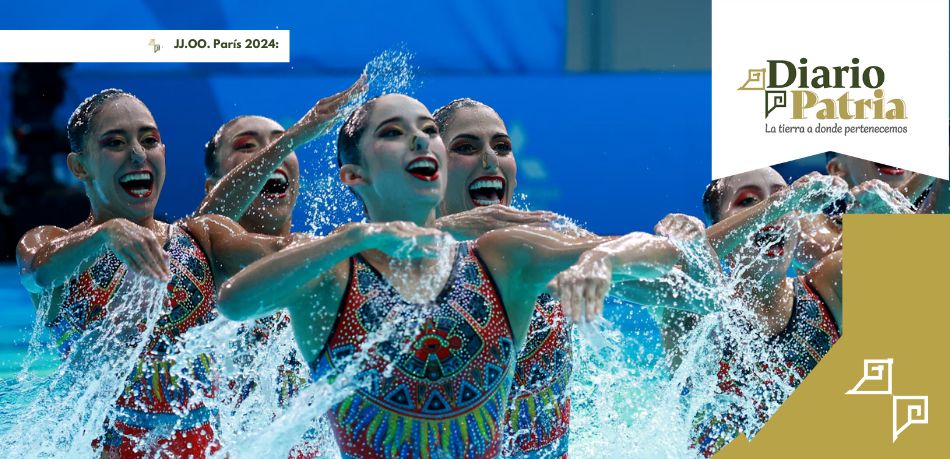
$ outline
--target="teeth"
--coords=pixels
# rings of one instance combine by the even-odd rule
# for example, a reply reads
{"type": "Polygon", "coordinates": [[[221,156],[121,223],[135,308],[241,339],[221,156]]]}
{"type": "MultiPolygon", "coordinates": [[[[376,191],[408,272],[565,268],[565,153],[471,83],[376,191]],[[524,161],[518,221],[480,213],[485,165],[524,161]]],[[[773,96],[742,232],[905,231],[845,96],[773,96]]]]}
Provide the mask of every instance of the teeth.
{"type": "Polygon", "coordinates": [[[287,178],[282,174],[277,172],[273,172],[268,178],[268,180],[277,180],[283,183],[287,183],[287,178]]]}
{"type": "Polygon", "coordinates": [[[426,168],[435,170],[437,167],[435,162],[431,160],[423,159],[424,160],[419,160],[412,163],[408,166],[407,170],[413,170],[422,168],[426,168]]]}
{"type": "Polygon", "coordinates": [[[478,205],[487,206],[496,204],[500,204],[501,200],[492,200],[476,199],[474,200],[478,205]]]}
{"type": "Polygon", "coordinates": [[[503,190],[503,182],[499,179],[485,179],[481,180],[477,180],[470,185],[470,190],[475,190],[485,188],[489,188],[499,190],[503,190]]]}
{"type": "Polygon", "coordinates": [[[120,178],[120,182],[123,183],[136,180],[147,180],[151,179],[151,174],[144,172],[139,173],[133,173],[125,175],[120,178]]]}

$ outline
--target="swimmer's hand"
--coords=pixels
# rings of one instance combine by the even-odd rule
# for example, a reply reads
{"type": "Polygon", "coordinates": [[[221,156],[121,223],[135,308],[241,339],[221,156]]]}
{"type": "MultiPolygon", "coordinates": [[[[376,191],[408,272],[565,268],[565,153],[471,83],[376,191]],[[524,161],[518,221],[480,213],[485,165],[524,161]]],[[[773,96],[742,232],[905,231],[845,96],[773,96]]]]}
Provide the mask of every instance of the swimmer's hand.
{"type": "Polygon", "coordinates": [[[379,250],[392,258],[432,258],[438,256],[440,247],[451,238],[444,232],[430,228],[420,227],[410,222],[394,221],[395,222],[363,224],[363,233],[369,248],[379,250]]]}
{"type": "Polygon", "coordinates": [[[909,200],[900,192],[881,180],[874,179],[862,183],[852,188],[850,192],[854,197],[854,202],[849,209],[849,213],[862,214],[907,214],[914,213],[913,206],[909,200]]]}
{"type": "Polygon", "coordinates": [[[555,221],[559,216],[553,212],[541,211],[523,211],[499,204],[489,206],[479,207],[467,211],[441,217],[435,221],[434,226],[439,229],[449,233],[457,239],[466,240],[473,240],[492,230],[525,225],[547,225],[555,221]]]}
{"type": "Polygon", "coordinates": [[[170,281],[172,277],[169,265],[169,255],[163,249],[157,238],[151,230],[120,217],[106,221],[100,225],[101,230],[97,234],[105,238],[104,243],[130,270],[139,274],[163,281],[170,281]]]}
{"type": "Polygon", "coordinates": [[[605,297],[611,286],[612,274],[612,262],[609,252],[593,249],[585,252],[576,263],[566,270],[558,274],[547,286],[548,290],[559,298],[562,306],[564,316],[575,323],[591,322],[602,316],[605,297]]]}
{"type": "Polygon", "coordinates": [[[787,211],[793,211],[798,210],[805,214],[817,213],[835,201],[847,196],[847,184],[841,177],[821,175],[815,171],[797,179],[789,188],[784,191],[786,194],[785,205],[788,206],[787,211]]]}
{"type": "Polygon", "coordinates": [[[366,76],[362,75],[354,84],[340,93],[321,99],[299,120],[286,132],[291,140],[290,148],[306,143],[329,132],[332,127],[340,120],[349,115],[356,107],[350,103],[367,91],[366,76]]]}

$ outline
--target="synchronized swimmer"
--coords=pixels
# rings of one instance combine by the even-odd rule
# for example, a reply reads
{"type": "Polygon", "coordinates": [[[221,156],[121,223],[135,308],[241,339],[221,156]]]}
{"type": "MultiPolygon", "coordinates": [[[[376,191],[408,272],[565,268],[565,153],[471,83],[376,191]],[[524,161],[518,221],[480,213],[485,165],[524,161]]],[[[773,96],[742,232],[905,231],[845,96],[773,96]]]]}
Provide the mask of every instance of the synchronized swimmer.
{"type": "MultiPolygon", "coordinates": [[[[655,234],[635,232],[616,237],[558,230],[558,215],[543,211],[519,211],[510,207],[517,180],[515,154],[504,121],[491,107],[470,99],[455,100],[432,113],[416,99],[394,93],[354,105],[367,88],[365,77],[345,91],[321,100],[288,130],[263,116],[243,115],[222,125],[205,147],[206,195],[194,216],[167,224],[153,216],[166,177],[165,148],[147,105],[128,92],[107,89],[83,101],[69,120],[69,170],[84,186],[92,208],[89,218],[72,228],[37,227],[21,238],[17,253],[21,279],[36,304],[49,298],[45,320],[65,357],[85,332],[104,317],[130,273],[167,285],[161,318],[137,362],[128,362],[127,390],[116,400],[95,446],[102,457],[207,457],[223,448],[215,430],[217,412],[207,404],[221,393],[214,354],[176,363],[173,350],[186,333],[221,316],[238,321],[253,320],[251,334],[289,325],[298,348],[286,361],[307,363],[312,381],[351,378],[354,382],[325,415],[343,458],[436,457],[567,457],[570,431],[571,326],[600,318],[607,293],[655,308],[669,362],[675,369],[685,354],[680,341],[719,300],[698,290],[684,296],[672,291],[686,285],[715,287],[721,267],[738,271],[733,296],[749,310],[754,326],[784,355],[792,375],[772,375],[795,385],[841,335],[841,212],[934,212],[946,207],[946,183],[879,165],[862,175],[864,164],[843,156],[829,155],[828,176],[808,175],[789,185],[771,168],[713,181],[702,199],[710,227],[693,217],[673,213],[656,225],[655,234]],[[336,142],[340,180],[362,204],[367,222],[342,225],[325,237],[292,232],[291,216],[299,194],[300,168],[294,149],[326,134],[342,119],[336,142]],[[173,377],[171,367],[184,368],[197,377],[187,382],[173,377]],[[393,341],[374,342],[378,329],[393,328],[393,341]]],[[[697,454],[710,455],[747,425],[729,425],[733,417],[720,413],[695,419],[693,446],[697,454]]],[[[290,457],[316,457],[320,450],[304,443],[290,457]]],[[[294,395],[302,382],[286,379],[281,400],[294,395]]],[[[721,380],[724,391],[741,389],[741,382],[721,380]]],[[[721,357],[723,366],[734,365],[728,350],[721,357]]]]}

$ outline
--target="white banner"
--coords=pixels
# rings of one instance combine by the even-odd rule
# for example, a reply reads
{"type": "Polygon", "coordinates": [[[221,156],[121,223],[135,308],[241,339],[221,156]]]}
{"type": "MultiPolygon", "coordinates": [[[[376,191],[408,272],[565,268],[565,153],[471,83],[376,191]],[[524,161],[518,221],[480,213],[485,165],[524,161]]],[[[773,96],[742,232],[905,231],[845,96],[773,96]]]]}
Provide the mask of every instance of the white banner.
{"type": "Polygon", "coordinates": [[[290,34],[289,30],[0,30],[0,62],[112,62],[119,63],[182,62],[289,62],[290,34]]]}
{"type": "Polygon", "coordinates": [[[950,53],[947,0],[713,0],[712,5],[712,177],[718,178],[823,152],[832,151],[941,178],[948,178],[948,85],[948,57],[950,53]]]}

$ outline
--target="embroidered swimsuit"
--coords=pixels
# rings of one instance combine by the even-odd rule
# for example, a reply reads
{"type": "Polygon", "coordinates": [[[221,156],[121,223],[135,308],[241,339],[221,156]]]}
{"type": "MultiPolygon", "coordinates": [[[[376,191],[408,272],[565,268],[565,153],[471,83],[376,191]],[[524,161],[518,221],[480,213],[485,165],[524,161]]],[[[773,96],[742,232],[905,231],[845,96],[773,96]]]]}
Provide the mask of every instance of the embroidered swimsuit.
{"type": "Polygon", "coordinates": [[[505,436],[505,457],[528,459],[536,457],[565,458],[568,450],[570,411],[570,398],[568,386],[572,370],[572,355],[570,330],[564,317],[559,301],[549,295],[545,294],[538,297],[524,346],[518,356],[511,391],[511,399],[506,417],[505,436]]]}
{"type": "MultiPolygon", "coordinates": [[[[818,363],[840,337],[830,312],[818,295],[811,290],[802,277],[793,279],[795,296],[792,312],[787,326],[783,331],[769,340],[770,345],[776,347],[784,358],[784,362],[760,362],[757,369],[761,373],[768,373],[795,387],[818,363]]],[[[717,418],[705,419],[700,415],[694,430],[692,447],[696,449],[705,457],[709,457],[724,446],[742,431],[752,435],[767,419],[766,401],[779,404],[785,400],[774,400],[774,391],[769,391],[767,386],[775,383],[767,377],[755,387],[735,380],[732,376],[734,356],[728,353],[720,362],[719,387],[724,394],[755,400],[757,411],[756,419],[748,419],[739,413],[727,413],[717,418]]],[[[780,396],[789,395],[779,390],[780,396]]]]}
{"type": "Polygon", "coordinates": [[[359,255],[351,259],[350,276],[335,324],[324,348],[311,364],[313,381],[328,375],[332,380],[354,364],[358,365],[358,387],[327,414],[343,458],[496,457],[500,454],[503,425],[514,362],[512,331],[497,288],[485,266],[478,257],[474,244],[460,243],[448,281],[436,300],[428,304],[412,303],[403,298],[381,274],[359,255]],[[407,320],[414,327],[421,326],[415,334],[399,329],[401,338],[385,340],[374,345],[364,355],[358,350],[382,328],[405,319],[406,311],[416,311],[419,318],[407,320]]]}
{"type": "MultiPolygon", "coordinates": [[[[208,323],[217,316],[214,300],[215,291],[212,271],[207,257],[192,237],[181,227],[172,224],[164,249],[170,254],[172,279],[167,286],[163,311],[143,351],[130,374],[124,390],[117,401],[113,421],[104,439],[105,447],[118,450],[121,457],[143,457],[144,451],[134,451],[136,438],[143,437],[152,432],[164,432],[172,437],[157,441],[156,447],[173,454],[190,454],[200,457],[205,448],[213,443],[212,412],[199,401],[198,390],[206,397],[214,396],[214,386],[210,376],[213,360],[211,356],[203,354],[188,366],[191,381],[178,375],[179,371],[172,371],[174,362],[166,357],[182,335],[190,328],[208,323]]],[[[125,280],[127,269],[111,251],[106,251],[86,270],[68,282],[60,311],[51,326],[59,350],[65,356],[86,330],[106,316],[109,304],[125,280]]]]}

